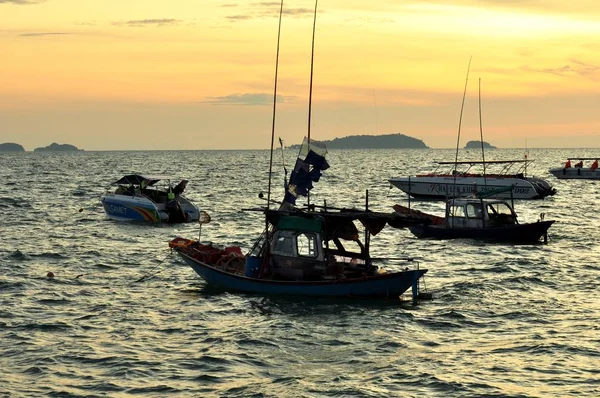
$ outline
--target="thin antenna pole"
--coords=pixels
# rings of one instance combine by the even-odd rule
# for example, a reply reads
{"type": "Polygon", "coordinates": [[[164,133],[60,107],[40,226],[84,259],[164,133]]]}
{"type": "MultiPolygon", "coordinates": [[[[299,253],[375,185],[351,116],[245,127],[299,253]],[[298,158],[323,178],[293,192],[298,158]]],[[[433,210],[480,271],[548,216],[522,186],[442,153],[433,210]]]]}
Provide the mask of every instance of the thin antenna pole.
{"type": "MultiPolygon", "coordinates": [[[[267,209],[271,208],[270,207],[271,199],[271,187],[273,158],[275,130],[276,112],[277,94],[278,72],[280,45],[281,27],[283,8],[283,0],[281,0],[278,31],[277,41],[276,62],[274,84],[274,91],[272,125],[271,143],[270,150],[269,173],[268,187],[267,202],[267,209]]],[[[267,230],[268,228],[268,220],[267,222],[267,230]]]]}
{"type": "Polygon", "coordinates": [[[454,177],[454,182],[453,186],[454,192],[454,197],[456,197],[456,179],[457,169],[458,155],[460,139],[460,135],[461,129],[464,106],[469,74],[472,57],[471,55],[469,62],[467,71],[465,84],[460,114],[457,138],[457,142],[455,158],[454,177]]]}
{"type": "Polygon", "coordinates": [[[484,186],[487,187],[486,167],[485,158],[484,143],[483,139],[482,120],[482,116],[481,95],[481,78],[479,78],[479,112],[480,132],[480,136],[482,155],[483,164],[484,186]]]}
{"type": "Polygon", "coordinates": [[[310,151],[310,140],[311,126],[312,104],[313,78],[314,66],[314,57],[315,41],[316,23],[318,0],[315,0],[315,5],[313,25],[312,47],[311,62],[310,84],[309,91],[309,95],[308,118],[308,134],[307,138],[308,142],[308,148],[310,151]]]}

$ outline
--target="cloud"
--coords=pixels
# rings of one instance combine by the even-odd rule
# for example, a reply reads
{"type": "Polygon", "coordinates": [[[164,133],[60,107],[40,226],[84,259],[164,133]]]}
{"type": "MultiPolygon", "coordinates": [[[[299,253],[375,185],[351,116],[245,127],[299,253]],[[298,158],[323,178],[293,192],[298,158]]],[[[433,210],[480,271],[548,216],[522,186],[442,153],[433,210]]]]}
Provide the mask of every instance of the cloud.
{"type": "MultiPolygon", "coordinates": [[[[273,105],[273,94],[265,93],[237,93],[225,96],[211,97],[207,97],[206,103],[214,104],[245,105],[273,105]]],[[[291,96],[283,96],[277,95],[277,103],[283,103],[287,101],[292,101],[297,97],[291,96]]]]}
{"type": "Polygon", "coordinates": [[[153,26],[168,26],[177,25],[183,21],[171,18],[162,18],[160,19],[150,19],[132,20],[121,22],[114,22],[113,25],[120,26],[138,27],[153,26]]]}
{"type": "Polygon", "coordinates": [[[0,0],[0,4],[7,4],[26,5],[31,5],[40,3],[46,0],[0,0]]]}
{"type": "Polygon", "coordinates": [[[69,35],[72,33],[62,32],[33,32],[31,33],[27,33],[19,34],[19,36],[24,37],[33,37],[48,36],[65,35],[69,35]]]}
{"type": "Polygon", "coordinates": [[[556,67],[548,68],[533,68],[529,66],[522,67],[522,70],[530,72],[536,72],[540,73],[551,74],[564,77],[568,76],[577,75],[583,77],[587,77],[596,81],[595,76],[600,70],[600,66],[596,65],[587,64],[581,61],[577,60],[571,60],[572,65],[568,64],[556,67]]]}
{"type": "MultiPolygon", "coordinates": [[[[227,19],[234,21],[240,21],[254,19],[277,17],[279,16],[281,4],[280,2],[259,2],[257,3],[252,3],[247,6],[248,10],[246,14],[239,14],[227,16],[227,19]]],[[[284,5],[283,10],[283,14],[287,16],[297,17],[310,16],[314,15],[314,9],[308,8],[291,8],[284,5]]],[[[232,4],[228,4],[227,7],[237,7],[237,5],[232,4]]]]}

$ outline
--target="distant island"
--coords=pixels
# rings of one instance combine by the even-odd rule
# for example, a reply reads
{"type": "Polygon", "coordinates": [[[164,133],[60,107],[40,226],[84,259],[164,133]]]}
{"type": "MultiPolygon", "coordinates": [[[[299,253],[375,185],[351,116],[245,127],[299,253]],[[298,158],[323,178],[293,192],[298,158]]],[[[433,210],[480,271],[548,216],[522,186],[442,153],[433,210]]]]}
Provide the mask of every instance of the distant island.
{"type": "MultiPolygon", "coordinates": [[[[475,141],[468,141],[464,148],[467,149],[480,149],[482,146],[482,142],[477,140],[473,140],[475,141]]],[[[483,148],[488,149],[497,149],[496,147],[492,145],[487,142],[483,141],[483,148]]]]}
{"type": "MultiPolygon", "coordinates": [[[[429,147],[421,140],[397,133],[398,134],[376,135],[356,135],[343,137],[325,141],[319,141],[326,145],[328,149],[393,149],[397,148],[408,149],[426,149],[429,147]]],[[[289,149],[299,149],[301,145],[291,145],[289,149]]]]}
{"type": "Polygon", "coordinates": [[[62,144],[52,143],[51,145],[44,147],[35,148],[33,152],[39,152],[58,151],[62,152],[75,151],[83,151],[83,150],[69,144],[62,144]]]}
{"type": "Polygon", "coordinates": [[[13,143],[3,143],[1,144],[0,145],[0,151],[3,152],[25,152],[25,151],[24,147],[19,144],[13,143]]]}

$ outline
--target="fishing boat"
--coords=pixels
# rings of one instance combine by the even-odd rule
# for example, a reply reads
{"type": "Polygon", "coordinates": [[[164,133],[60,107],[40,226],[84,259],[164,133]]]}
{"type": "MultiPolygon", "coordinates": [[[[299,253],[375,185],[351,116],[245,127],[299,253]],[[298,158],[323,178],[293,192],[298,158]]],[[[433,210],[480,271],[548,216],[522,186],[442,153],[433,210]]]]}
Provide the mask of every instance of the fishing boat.
{"type": "Polygon", "coordinates": [[[600,171],[598,168],[598,157],[594,158],[579,157],[577,158],[569,158],[563,167],[553,168],[549,170],[557,179],[593,179],[595,180],[600,179],[600,171]],[[584,161],[593,161],[588,167],[584,167],[584,161]],[[572,166],[572,161],[579,161],[572,166]]]}
{"type": "MultiPolygon", "coordinates": [[[[364,210],[333,209],[325,204],[320,208],[311,203],[309,193],[322,174],[329,166],[325,158],[327,152],[325,145],[310,139],[314,44],[317,4],[315,0],[315,5],[308,120],[308,133],[301,146],[295,165],[285,186],[285,194],[277,209],[271,209],[271,187],[277,96],[277,62],[275,72],[275,81],[268,188],[265,207],[248,210],[265,213],[265,229],[246,256],[239,247],[221,247],[179,237],[168,243],[208,284],[228,290],[252,293],[328,297],[378,297],[397,298],[411,288],[413,299],[419,298],[419,282],[427,270],[419,268],[419,263],[409,258],[387,260],[400,262],[386,271],[381,266],[381,261],[370,256],[371,237],[377,235],[385,226],[404,227],[410,225],[411,219],[399,217],[393,213],[387,214],[376,213],[368,210],[368,193],[364,210]],[[359,240],[359,231],[354,221],[359,221],[364,227],[364,241],[359,240]],[[305,197],[310,201],[304,209],[295,203],[299,197],[305,197]]],[[[279,33],[283,12],[283,0],[279,15],[279,33]]],[[[279,38],[278,34],[277,59],[279,59],[279,38]]]]}
{"type": "Polygon", "coordinates": [[[322,206],[309,205],[304,208],[296,207],[296,198],[308,195],[313,183],[318,181],[322,171],[329,167],[325,159],[326,148],[318,142],[305,139],[302,146],[294,169],[287,184],[285,198],[276,210],[265,207],[247,210],[264,212],[266,228],[247,255],[243,255],[239,247],[222,247],[179,237],[172,240],[169,244],[197,274],[209,284],[227,290],[252,293],[325,297],[374,297],[397,298],[411,288],[413,298],[419,298],[419,281],[428,270],[419,268],[419,263],[410,258],[386,259],[395,267],[385,270],[381,265],[382,260],[370,256],[371,239],[387,225],[400,229],[421,221],[417,218],[403,217],[393,213],[377,213],[369,210],[367,201],[364,210],[333,209],[322,206]],[[360,240],[356,220],[364,226],[364,240],[360,240]]]}
{"type": "Polygon", "coordinates": [[[543,237],[547,244],[547,232],[555,220],[544,220],[545,214],[541,213],[538,221],[530,223],[520,223],[512,201],[485,198],[485,194],[481,194],[477,197],[451,199],[446,202],[445,217],[428,214],[398,204],[393,206],[397,214],[421,218],[422,223],[410,226],[409,230],[418,238],[454,239],[458,238],[517,243],[537,243],[543,237]]]}
{"type": "Polygon", "coordinates": [[[136,174],[126,175],[112,183],[106,192],[101,197],[101,202],[108,217],[118,221],[140,221],[154,223],[181,223],[198,221],[200,213],[196,205],[186,198],[182,193],[187,186],[188,180],[162,176],[147,176],[136,174]]]}
{"type": "Polygon", "coordinates": [[[541,199],[555,194],[557,190],[542,178],[525,176],[526,167],[534,160],[524,159],[518,160],[466,161],[448,162],[436,162],[437,166],[433,172],[409,177],[397,177],[389,179],[390,184],[398,188],[412,197],[428,199],[443,199],[463,197],[471,195],[475,192],[495,192],[492,197],[506,199],[512,197],[516,199],[541,199]],[[495,167],[499,169],[495,172],[487,172],[471,171],[474,166],[495,167]],[[512,186],[512,191],[500,189],[512,186]],[[462,166],[462,170],[458,170],[458,166],[462,166]]]}

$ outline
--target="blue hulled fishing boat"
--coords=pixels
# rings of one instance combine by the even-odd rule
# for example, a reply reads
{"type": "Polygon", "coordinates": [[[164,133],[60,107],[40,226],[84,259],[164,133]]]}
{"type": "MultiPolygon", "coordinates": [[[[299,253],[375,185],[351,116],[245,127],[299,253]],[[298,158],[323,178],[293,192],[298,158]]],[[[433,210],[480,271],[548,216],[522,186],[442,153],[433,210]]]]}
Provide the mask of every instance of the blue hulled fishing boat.
{"type": "Polygon", "coordinates": [[[305,139],[287,185],[285,198],[278,209],[258,208],[248,210],[264,212],[266,221],[266,228],[249,253],[244,255],[239,247],[222,247],[182,238],[171,240],[170,245],[196,273],[210,284],[228,290],[264,294],[278,294],[325,297],[376,297],[397,298],[411,288],[414,299],[419,296],[419,280],[428,270],[419,268],[419,263],[409,258],[388,260],[396,266],[387,270],[381,267],[380,261],[371,257],[370,250],[371,237],[380,232],[386,225],[394,227],[406,227],[422,220],[394,214],[379,213],[368,211],[368,200],[366,210],[332,209],[322,206],[309,205],[302,209],[295,205],[297,197],[308,195],[313,183],[318,181],[322,171],[329,167],[325,159],[326,149],[319,143],[305,139]],[[359,231],[354,221],[359,221],[364,227],[364,231],[359,231]],[[364,232],[364,241],[359,239],[360,233],[364,232]]]}

